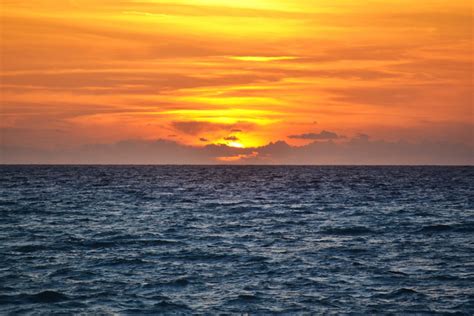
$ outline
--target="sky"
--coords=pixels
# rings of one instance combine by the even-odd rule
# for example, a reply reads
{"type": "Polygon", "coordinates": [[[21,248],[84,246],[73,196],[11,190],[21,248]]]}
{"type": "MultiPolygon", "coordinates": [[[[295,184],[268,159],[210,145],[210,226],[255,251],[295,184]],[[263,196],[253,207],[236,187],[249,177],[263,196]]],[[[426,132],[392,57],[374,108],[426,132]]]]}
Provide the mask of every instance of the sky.
{"type": "Polygon", "coordinates": [[[473,9],[471,0],[239,0],[136,0],[1,0],[0,77],[0,163],[236,163],[291,164],[473,164],[473,9]]]}

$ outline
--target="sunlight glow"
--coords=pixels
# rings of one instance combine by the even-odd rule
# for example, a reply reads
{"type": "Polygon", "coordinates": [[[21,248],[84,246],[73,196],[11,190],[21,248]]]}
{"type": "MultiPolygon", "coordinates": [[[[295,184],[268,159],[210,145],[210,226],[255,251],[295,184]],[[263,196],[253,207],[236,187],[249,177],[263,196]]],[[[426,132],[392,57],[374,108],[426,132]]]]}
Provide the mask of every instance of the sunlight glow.
{"type": "Polygon", "coordinates": [[[235,141],[229,141],[231,142],[227,142],[226,145],[230,146],[228,147],[241,148],[245,148],[245,146],[239,142],[235,141]]]}
{"type": "Polygon", "coordinates": [[[278,119],[279,113],[265,110],[261,110],[239,109],[231,108],[229,109],[220,109],[198,110],[190,110],[186,109],[165,111],[156,113],[157,114],[173,116],[183,120],[189,120],[201,122],[207,122],[219,124],[233,124],[241,122],[246,122],[261,125],[266,125],[278,122],[278,119]]]}

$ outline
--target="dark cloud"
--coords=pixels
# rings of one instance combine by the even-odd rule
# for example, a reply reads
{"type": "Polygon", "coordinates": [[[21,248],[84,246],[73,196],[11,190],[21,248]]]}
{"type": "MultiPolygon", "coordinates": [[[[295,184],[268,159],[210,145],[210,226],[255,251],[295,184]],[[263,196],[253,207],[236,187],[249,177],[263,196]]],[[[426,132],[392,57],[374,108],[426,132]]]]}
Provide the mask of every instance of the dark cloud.
{"type": "MultiPolygon", "coordinates": [[[[189,121],[175,121],[171,123],[173,128],[177,131],[190,135],[197,135],[203,132],[220,131],[229,131],[232,133],[242,132],[243,128],[250,130],[255,129],[255,124],[251,123],[243,122],[239,122],[235,124],[220,124],[207,122],[189,121]]],[[[230,139],[235,136],[229,136],[230,138],[225,140],[238,140],[236,139],[230,139]]]]}
{"type": "Polygon", "coordinates": [[[356,138],[358,140],[364,141],[368,141],[370,138],[370,136],[366,134],[362,133],[359,133],[356,138]]]}
{"type": "Polygon", "coordinates": [[[150,141],[132,140],[111,144],[100,144],[83,146],[75,149],[40,150],[32,148],[23,148],[3,145],[0,149],[0,162],[4,164],[213,164],[226,163],[249,164],[280,164],[303,165],[474,165],[473,146],[460,143],[438,142],[431,141],[416,143],[400,142],[372,141],[363,134],[357,137],[340,142],[313,142],[304,146],[296,147],[280,141],[256,148],[236,148],[223,145],[212,144],[201,147],[184,145],[173,141],[164,140],[150,141]]]}
{"type": "Polygon", "coordinates": [[[227,136],[229,137],[225,137],[224,140],[229,141],[238,141],[239,139],[238,137],[234,136],[227,136]]]}
{"type": "Polygon", "coordinates": [[[337,134],[329,131],[324,130],[319,133],[307,133],[295,135],[291,135],[287,137],[293,139],[314,140],[331,140],[338,139],[341,137],[337,134]]]}
{"type": "Polygon", "coordinates": [[[202,142],[208,142],[209,140],[205,138],[200,138],[198,139],[202,142]]]}
{"type": "Polygon", "coordinates": [[[207,131],[212,131],[224,129],[226,128],[226,125],[210,123],[208,122],[186,121],[174,121],[176,122],[172,122],[172,124],[173,128],[180,132],[190,135],[196,135],[202,132],[207,131]]]}
{"type": "MultiPolygon", "coordinates": [[[[232,133],[236,133],[244,131],[242,128],[246,128],[247,130],[251,130],[255,128],[255,125],[252,123],[243,122],[239,122],[235,124],[220,124],[207,122],[189,121],[175,121],[171,123],[172,128],[182,133],[190,135],[197,135],[204,132],[221,131],[229,131],[232,133]]],[[[225,138],[225,140],[232,141],[236,141],[239,139],[235,136],[232,135],[225,138]]]]}

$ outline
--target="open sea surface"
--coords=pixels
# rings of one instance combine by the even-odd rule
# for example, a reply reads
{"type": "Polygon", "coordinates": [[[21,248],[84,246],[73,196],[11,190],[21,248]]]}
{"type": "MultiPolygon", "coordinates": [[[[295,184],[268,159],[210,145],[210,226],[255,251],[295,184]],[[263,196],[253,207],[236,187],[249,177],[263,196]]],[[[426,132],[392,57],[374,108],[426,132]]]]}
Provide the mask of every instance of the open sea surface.
{"type": "Polygon", "coordinates": [[[474,167],[346,167],[228,166],[0,166],[0,314],[29,315],[81,314],[86,315],[187,314],[365,314],[474,315],[474,167]]]}

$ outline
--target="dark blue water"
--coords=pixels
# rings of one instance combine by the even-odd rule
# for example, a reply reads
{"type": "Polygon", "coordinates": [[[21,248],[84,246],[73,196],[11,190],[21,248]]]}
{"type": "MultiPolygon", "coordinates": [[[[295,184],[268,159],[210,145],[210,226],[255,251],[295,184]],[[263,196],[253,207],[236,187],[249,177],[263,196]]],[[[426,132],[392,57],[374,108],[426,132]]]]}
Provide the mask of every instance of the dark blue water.
{"type": "Polygon", "coordinates": [[[474,167],[187,167],[165,166],[156,167],[2,166],[0,185],[0,314],[153,314],[281,313],[372,314],[403,313],[472,315],[474,311],[474,167]]]}

